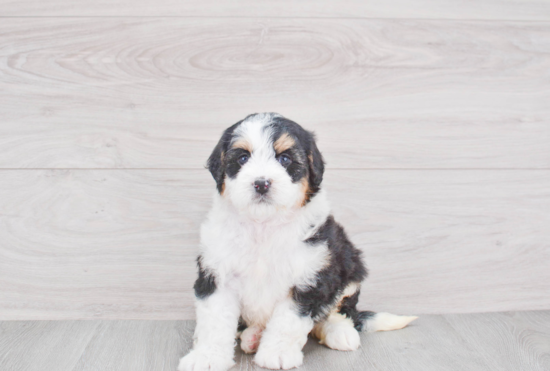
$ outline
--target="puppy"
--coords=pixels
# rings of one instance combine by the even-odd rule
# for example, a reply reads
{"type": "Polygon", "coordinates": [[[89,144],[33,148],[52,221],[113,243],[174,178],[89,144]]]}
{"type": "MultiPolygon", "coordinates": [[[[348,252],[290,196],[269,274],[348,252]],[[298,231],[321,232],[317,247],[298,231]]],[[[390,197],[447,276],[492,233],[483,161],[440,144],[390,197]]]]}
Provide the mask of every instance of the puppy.
{"type": "Polygon", "coordinates": [[[302,349],[310,333],[329,348],[346,351],[358,349],[360,342],[359,332],[401,329],[416,318],[356,310],[361,282],[368,275],[360,251],[353,246],[343,229],[334,219],[322,185],[324,162],[313,135],[294,122],[274,113],[252,114],[225,131],[206,163],[217,185],[213,206],[201,228],[201,252],[197,260],[198,278],[195,283],[197,325],[195,330],[193,350],[180,360],[178,371],[225,371],[234,365],[234,347],[236,336],[240,337],[242,351],[255,354],[254,360],[257,365],[271,369],[288,369],[300,366],[303,361],[302,349]]]}

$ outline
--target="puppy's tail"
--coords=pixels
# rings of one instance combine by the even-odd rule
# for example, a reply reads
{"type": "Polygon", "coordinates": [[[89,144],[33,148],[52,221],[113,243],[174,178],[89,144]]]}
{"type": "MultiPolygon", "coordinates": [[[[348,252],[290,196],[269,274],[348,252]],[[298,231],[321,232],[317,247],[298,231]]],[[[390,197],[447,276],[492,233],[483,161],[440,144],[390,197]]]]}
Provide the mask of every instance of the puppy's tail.
{"type": "Polygon", "coordinates": [[[356,319],[354,317],[355,328],[359,331],[370,332],[395,330],[404,328],[411,322],[418,318],[417,316],[401,316],[383,312],[378,313],[367,311],[362,311],[357,313],[356,319]]]}

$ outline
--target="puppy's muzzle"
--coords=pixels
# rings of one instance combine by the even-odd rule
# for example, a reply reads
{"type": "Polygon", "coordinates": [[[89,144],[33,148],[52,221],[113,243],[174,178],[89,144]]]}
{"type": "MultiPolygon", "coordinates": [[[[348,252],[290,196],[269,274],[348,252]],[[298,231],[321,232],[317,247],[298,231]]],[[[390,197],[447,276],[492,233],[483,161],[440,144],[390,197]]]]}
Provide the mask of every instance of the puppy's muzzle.
{"type": "Polygon", "coordinates": [[[261,195],[263,195],[267,193],[271,185],[271,182],[268,180],[264,178],[260,178],[255,181],[254,184],[255,191],[261,195]]]}

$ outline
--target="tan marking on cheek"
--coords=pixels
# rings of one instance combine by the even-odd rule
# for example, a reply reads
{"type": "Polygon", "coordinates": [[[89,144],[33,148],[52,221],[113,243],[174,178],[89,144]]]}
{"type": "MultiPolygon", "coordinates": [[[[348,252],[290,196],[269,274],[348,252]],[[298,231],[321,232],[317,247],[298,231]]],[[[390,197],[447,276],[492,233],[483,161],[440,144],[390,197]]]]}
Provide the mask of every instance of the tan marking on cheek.
{"type": "MultiPolygon", "coordinates": [[[[223,151],[221,151],[221,155],[220,158],[222,167],[225,159],[225,152],[223,151]]],[[[220,195],[223,196],[224,196],[225,186],[225,179],[223,183],[222,183],[220,195]]]]}
{"type": "Polygon", "coordinates": [[[232,148],[240,148],[245,150],[249,152],[250,153],[252,153],[253,148],[251,143],[246,140],[242,139],[240,139],[238,140],[232,144],[232,148]]]}
{"type": "Polygon", "coordinates": [[[309,154],[308,157],[309,163],[308,163],[310,171],[313,172],[313,159],[312,154],[309,154]]]}
{"type": "Polygon", "coordinates": [[[309,182],[305,176],[300,182],[302,187],[301,186],[301,190],[302,196],[298,202],[298,206],[300,207],[304,207],[307,203],[309,200],[311,191],[309,186],[309,182]]]}
{"type": "Polygon", "coordinates": [[[279,154],[294,146],[295,144],[295,140],[287,133],[283,133],[277,140],[274,144],[274,148],[277,154],[279,154]]]}

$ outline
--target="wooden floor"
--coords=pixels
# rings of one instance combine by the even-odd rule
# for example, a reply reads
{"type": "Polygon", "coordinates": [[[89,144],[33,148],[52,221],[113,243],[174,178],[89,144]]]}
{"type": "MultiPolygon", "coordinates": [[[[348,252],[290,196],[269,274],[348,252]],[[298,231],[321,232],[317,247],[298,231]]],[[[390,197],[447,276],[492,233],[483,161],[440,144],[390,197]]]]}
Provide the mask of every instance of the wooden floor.
{"type": "MultiPolygon", "coordinates": [[[[550,371],[550,311],[533,311],[479,314],[423,315],[407,328],[398,331],[362,334],[362,347],[354,352],[338,352],[320,345],[311,339],[305,347],[305,361],[300,370],[321,371],[375,370],[432,371],[448,370],[481,371],[550,371]]],[[[194,322],[190,321],[10,321],[0,322],[0,370],[13,371],[81,371],[85,370],[110,371],[175,371],[178,359],[190,349],[194,322]]],[[[256,370],[251,358],[238,350],[236,357],[237,365],[233,370],[256,370]]]]}

